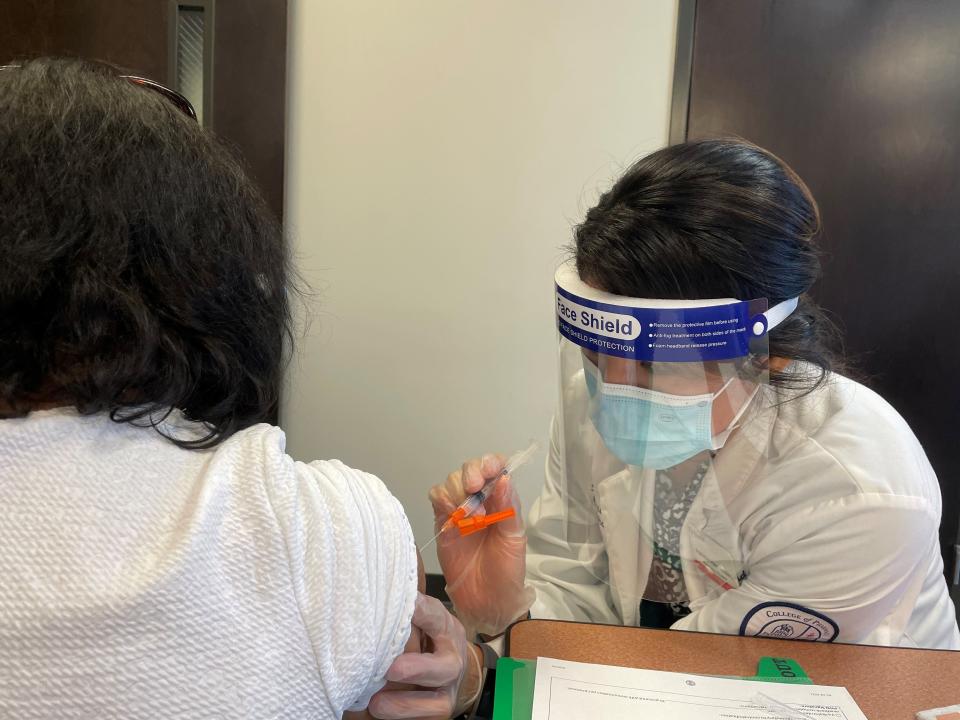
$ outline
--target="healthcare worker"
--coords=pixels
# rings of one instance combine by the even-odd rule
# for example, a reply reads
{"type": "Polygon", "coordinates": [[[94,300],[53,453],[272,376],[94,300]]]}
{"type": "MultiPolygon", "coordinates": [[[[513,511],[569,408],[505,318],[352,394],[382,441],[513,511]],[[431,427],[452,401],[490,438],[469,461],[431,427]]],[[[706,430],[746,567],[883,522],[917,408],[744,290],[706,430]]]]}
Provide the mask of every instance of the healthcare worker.
{"type": "MultiPolygon", "coordinates": [[[[936,476],[914,434],[896,411],[875,393],[839,373],[829,351],[831,325],[807,294],[820,273],[814,238],[820,226],[817,207],[804,183],[782,161],[756,146],[727,139],[671,145],[638,161],[603,195],[576,231],[574,259],[557,270],[555,303],[559,333],[560,406],[552,425],[545,484],[530,513],[526,539],[518,523],[501,523],[476,536],[440,535],[438,554],[457,613],[468,627],[493,636],[518,618],[527,616],[756,636],[933,648],[960,648],[955,609],[948,595],[937,541],[942,503],[936,476]]],[[[467,464],[430,492],[438,523],[446,519],[457,503],[501,470],[502,457],[488,456],[467,464]]],[[[502,480],[485,507],[491,513],[516,502],[510,483],[502,480]]]]}

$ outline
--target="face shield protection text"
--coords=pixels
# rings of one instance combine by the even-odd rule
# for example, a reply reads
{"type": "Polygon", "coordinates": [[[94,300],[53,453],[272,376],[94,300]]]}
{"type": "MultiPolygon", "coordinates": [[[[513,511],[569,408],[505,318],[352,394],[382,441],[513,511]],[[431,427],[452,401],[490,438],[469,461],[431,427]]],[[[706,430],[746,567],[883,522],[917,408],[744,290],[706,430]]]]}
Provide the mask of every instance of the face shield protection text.
{"type": "Polygon", "coordinates": [[[666,307],[656,308],[617,306],[578,297],[558,286],[556,292],[556,309],[559,333],[564,337],[582,348],[606,355],[651,362],[696,362],[730,360],[750,355],[751,339],[764,336],[768,325],[763,314],[766,302],[725,301],[721,304],[697,307],[666,307]]]}

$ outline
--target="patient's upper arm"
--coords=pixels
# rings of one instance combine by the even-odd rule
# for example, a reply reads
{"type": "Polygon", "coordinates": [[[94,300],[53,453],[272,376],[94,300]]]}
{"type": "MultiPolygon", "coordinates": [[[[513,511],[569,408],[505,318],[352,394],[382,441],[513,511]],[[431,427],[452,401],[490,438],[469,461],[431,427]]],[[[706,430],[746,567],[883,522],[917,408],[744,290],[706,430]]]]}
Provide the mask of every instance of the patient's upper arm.
{"type": "MultiPolygon", "coordinates": [[[[415,626],[411,626],[411,630],[410,637],[404,648],[404,653],[409,653],[413,652],[418,653],[422,652],[421,637],[421,631],[415,626]]],[[[422,558],[418,549],[417,553],[418,567],[418,592],[425,593],[425,573],[422,558]]],[[[347,711],[343,715],[343,720],[372,720],[373,716],[371,716],[367,710],[356,712],[347,711]]],[[[412,686],[400,683],[387,682],[385,689],[410,689],[412,686]]]]}

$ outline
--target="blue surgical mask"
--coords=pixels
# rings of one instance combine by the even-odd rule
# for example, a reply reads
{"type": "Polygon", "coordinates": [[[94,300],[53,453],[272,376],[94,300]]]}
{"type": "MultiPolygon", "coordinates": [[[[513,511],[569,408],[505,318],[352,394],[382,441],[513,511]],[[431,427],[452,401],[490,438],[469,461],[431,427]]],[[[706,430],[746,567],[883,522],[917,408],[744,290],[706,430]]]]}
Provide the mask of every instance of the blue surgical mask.
{"type": "Polygon", "coordinates": [[[712,432],[712,409],[715,398],[725,391],[734,378],[730,378],[718,392],[693,396],[679,396],[639,387],[602,382],[598,368],[586,358],[584,362],[586,383],[592,402],[592,420],[607,449],[626,464],[652,469],[663,469],[672,467],[702,452],[720,449],[730,433],[734,424],[750,402],[745,402],[729,428],[715,438],[712,432]]]}

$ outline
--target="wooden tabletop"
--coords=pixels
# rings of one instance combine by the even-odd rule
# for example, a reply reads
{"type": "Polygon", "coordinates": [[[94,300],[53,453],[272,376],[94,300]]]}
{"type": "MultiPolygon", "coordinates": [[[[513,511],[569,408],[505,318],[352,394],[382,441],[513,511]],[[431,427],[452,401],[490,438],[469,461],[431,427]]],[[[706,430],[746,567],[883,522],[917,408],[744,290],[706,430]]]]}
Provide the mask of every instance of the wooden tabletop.
{"type": "Polygon", "coordinates": [[[701,674],[747,676],[755,675],[759,658],[763,656],[784,657],[796,660],[816,684],[844,686],[848,689],[869,720],[913,720],[917,711],[960,703],[960,652],[797,641],[542,620],[528,620],[516,624],[508,630],[506,651],[511,657],[533,659],[540,656],[574,661],[701,674]]]}

